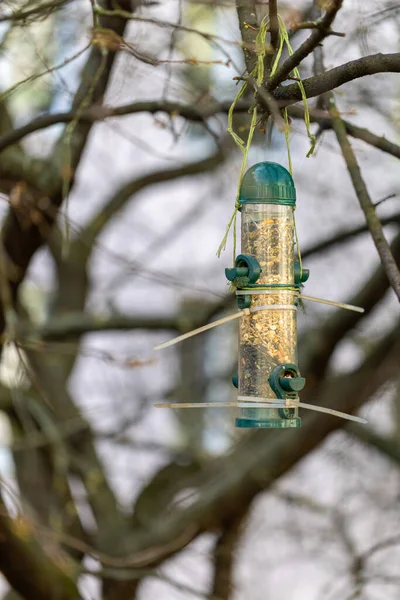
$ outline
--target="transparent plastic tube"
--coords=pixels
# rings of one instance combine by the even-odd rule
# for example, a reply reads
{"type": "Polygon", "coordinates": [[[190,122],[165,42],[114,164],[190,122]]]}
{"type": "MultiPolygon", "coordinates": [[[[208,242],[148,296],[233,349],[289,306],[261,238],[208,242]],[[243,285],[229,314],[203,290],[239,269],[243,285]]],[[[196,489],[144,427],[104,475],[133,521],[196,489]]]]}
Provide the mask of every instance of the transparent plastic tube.
{"type": "MultiPolygon", "coordinates": [[[[269,377],[274,368],[283,363],[297,364],[297,334],[296,311],[294,307],[295,295],[292,290],[277,288],[275,294],[272,286],[267,294],[252,294],[252,306],[279,305],[283,308],[256,311],[240,319],[239,330],[239,397],[268,398],[276,400],[276,396],[269,384],[269,377]]],[[[242,205],[241,232],[241,253],[255,257],[260,264],[262,271],[256,284],[270,286],[278,285],[294,286],[294,222],[293,207],[284,205],[260,203],[242,205]]],[[[291,419],[283,419],[279,408],[241,408],[240,419],[260,420],[259,427],[292,427],[291,419]],[[267,419],[270,424],[260,422],[267,419]]],[[[294,409],[292,413],[294,419],[298,417],[298,410],[294,409]]],[[[246,426],[244,421],[240,426],[246,426]]],[[[254,422],[250,426],[255,427],[254,422]]]]}

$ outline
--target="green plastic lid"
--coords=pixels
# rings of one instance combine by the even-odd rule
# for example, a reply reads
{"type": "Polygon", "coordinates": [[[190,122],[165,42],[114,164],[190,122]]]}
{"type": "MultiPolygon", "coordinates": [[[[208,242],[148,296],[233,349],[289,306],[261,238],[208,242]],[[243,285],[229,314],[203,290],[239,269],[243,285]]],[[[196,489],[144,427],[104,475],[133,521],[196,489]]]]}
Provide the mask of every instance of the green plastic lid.
{"type": "Polygon", "coordinates": [[[296,191],[292,177],[286,168],[276,163],[270,162],[262,162],[254,165],[245,173],[242,181],[239,200],[239,205],[248,204],[257,204],[262,203],[295,206],[296,202],[296,191]]]}

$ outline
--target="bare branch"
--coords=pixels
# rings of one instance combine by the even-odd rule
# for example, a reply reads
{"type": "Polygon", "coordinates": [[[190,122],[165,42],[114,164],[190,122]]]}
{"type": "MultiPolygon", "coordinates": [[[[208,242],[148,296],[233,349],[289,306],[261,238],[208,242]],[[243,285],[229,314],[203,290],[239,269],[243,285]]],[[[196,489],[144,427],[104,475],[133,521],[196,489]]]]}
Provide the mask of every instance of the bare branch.
{"type": "MultiPolygon", "coordinates": [[[[302,253],[302,257],[306,258],[312,255],[319,254],[327,250],[329,250],[333,247],[349,240],[359,235],[369,231],[367,224],[364,224],[357,227],[334,234],[330,237],[327,237],[306,249],[302,253]]],[[[400,225],[400,213],[398,213],[389,217],[385,217],[381,219],[382,226],[394,224],[400,225]]]]}
{"type": "MultiPolygon", "coordinates": [[[[306,21],[297,23],[290,28],[290,34],[295,33],[300,30],[311,29],[321,29],[321,24],[317,21],[306,21]]],[[[333,29],[329,29],[325,31],[329,36],[346,37],[345,33],[332,30],[333,29]]]]}
{"type": "MultiPolygon", "coordinates": [[[[33,120],[26,125],[12,130],[0,136],[0,152],[12,145],[17,143],[30,134],[58,123],[67,123],[76,118],[80,121],[92,123],[114,117],[145,112],[152,114],[163,112],[171,116],[181,117],[194,122],[201,122],[215,115],[228,113],[231,102],[224,102],[220,103],[212,102],[205,106],[187,105],[176,102],[169,102],[156,100],[131,103],[117,107],[93,106],[83,111],[78,115],[73,111],[43,115],[33,120]]],[[[364,128],[359,127],[347,121],[343,120],[347,133],[353,137],[360,139],[387,153],[400,159],[400,147],[382,136],[377,135],[364,128]]],[[[311,122],[319,123],[325,128],[332,128],[332,119],[328,112],[309,108],[311,122]]],[[[271,96],[265,97],[261,94],[262,103],[273,115],[281,103],[271,96]],[[271,99],[271,106],[267,104],[271,99]]],[[[288,110],[289,114],[292,118],[304,119],[304,109],[299,106],[290,106],[288,110]]],[[[253,105],[252,101],[243,100],[238,102],[235,108],[235,112],[247,112],[253,105]]]]}
{"type": "Polygon", "coordinates": [[[384,436],[377,433],[370,427],[360,426],[353,422],[344,428],[360,441],[366,445],[376,449],[385,456],[389,458],[397,464],[400,464],[400,445],[396,439],[390,436],[384,436]]]}
{"type": "Polygon", "coordinates": [[[231,600],[234,589],[234,573],[235,553],[241,538],[243,519],[243,515],[239,515],[238,517],[223,523],[221,532],[216,541],[214,552],[214,574],[211,595],[219,600],[231,600]]]}
{"type": "MultiPolygon", "coordinates": [[[[400,159],[400,147],[383,136],[379,136],[365,128],[362,128],[342,119],[347,134],[353,137],[361,140],[368,144],[373,146],[378,149],[395,157],[400,159]]],[[[325,129],[332,129],[332,117],[328,112],[309,108],[310,121],[320,124],[325,129]]],[[[304,119],[304,109],[299,106],[291,106],[288,110],[289,115],[293,118],[297,118],[304,119]]]]}
{"type": "MultiPolygon", "coordinates": [[[[118,107],[92,106],[82,111],[78,115],[74,109],[67,112],[50,114],[39,116],[26,125],[8,132],[0,136],[0,153],[9,146],[18,142],[28,135],[37,131],[59,123],[68,123],[76,119],[80,122],[91,124],[112,117],[147,112],[152,114],[163,112],[171,116],[181,116],[191,121],[200,122],[219,113],[227,113],[231,103],[227,102],[218,104],[213,102],[206,106],[186,105],[174,102],[161,101],[157,100],[131,103],[118,107]]],[[[242,101],[236,105],[236,110],[247,112],[251,106],[250,102],[242,101]]]]}
{"type": "MultiPolygon", "coordinates": [[[[205,305],[204,310],[196,312],[192,319],[182,317],[182,312],[166,317],[152,317],[136,315],[130,316],[121,314],[109,316],[93,315],[81,312],[68,312],[62,315],[58,314],[54,318],[47,321],[46,325],[33,331],[21,322],[18,333],[21,338],[22,346],[25,347],[25,338],[28,344],[33,341],[38,343],[38,351],[40,347],[40,340],[46,341],[58,339],[75,338],[86,333],[105,331],[127,330],[138,329],[177,331],[186,332],[205,324],[212,318],[228,307],[233,301],[232,295],[228,294],[216,303],[205,305]]],[[[7,407],[9,401],[6,392],[4,402],[7,407]]],[[[1,406],[2,398],[0,394],[0,408],[1,406]]]]}
{"type": "MultiPolygon", "coordinates": [[[[34,253],[44,242],[47,238],[58,209],[64,198],[64,172],[62,168],[65,155],[65,141],[62,135],[52,157],[52,161],[47,164],[47,168],[35,172],[36,178],[35,190],[36,194],[34,209],[40,220],[29,218],[28,222],[21,224],[19,217],[12,205],[4,222],[2,235],[4,248],[10,260],[11,264],[15,264],[18,269],[18,276],[9,282],[15,297],[34,253]],[[46,211],[41,210],[40,204],[46,197],[46,211]]],[[[76,114],[90,95],[90,102],[101,102],[109,79],[115,56],[112,52],[106,55],[103,50],[93,46],[86,64],[82,72],[81,83],[75,96],[72,109],[76,114]]],[[[69,139],[70,145],[70,160],[68,166],[71,172],[71,181],[86,145],[92,124],[83,122],[77,124],[70,133],[69,139]]],[[[100,25],[107,28],[113,29],[122,36],[126,21],[109,17],[100,17],[100,25]]],[[[4,314],[0,318],[0,331],[3,332],[5,327],[4,314]]],[[[110,4],[105,2],[106,8],[110,4]]]]}
{"type": "MultiPolygon", "coordinates": [[[[369,75],[386,72],[400,72],[400,53],[386,54],[379,53],[354,60],[329,70],[317,77],[313,77],[302,80],[307,98],[318,96],[324,93],[356,79],[369,75]]],[[[301,92],[297,83],[285,86],[282,86],[275,90],[273,96],[278,101],[285,101],[289,104],[301,100],[301,92]]]]}
{"type": "MultiPolygon", "coordinates": [[[[131,554],[118,558],[101,556],[101,561],[106,566],[135,567],[153,566],[184,547],[202,531],[214,530],[217,523],[237,516],[256,494],[267,488],[313,449],[332,432],[344,425],[343,421],[322,414],[308,413],[303,420],[303,427],[298,430],[287,430],[284,437],[279,431],[270,432],[267,445],[264,432],[257,432],[243,438],[233,452],[212,463],[198,474],[187,479],[185,487],[194,491],[193,500],[181,507],[167,505],[165,514],[161,513],[143,528],[137,531],[132,539],[131,554]]],[[[310,391],[316,404],[333,407],[346,412],[353,412],[375,393],[388,378],[396,375],[399,367],[398,350],[398,326],[396,329],[378,345],[356,372],[340,376],[340,382],[332,380],[325,385],[317,398],[314,389],[310,391]]]]}
{"type": "Polygon", "coordinates": [[[44,545],[35,539],[35,530],[33,524],[25,518],[19,518],[11,519],[7,513],[5,506],[0,496],[0,569],[12,587],[24,598],[28,600],[77,600],[81,598],[73,579],[74,571],[71,567],[71,562],[58,548],[52,547],[47,548],[48,553],[45,552],[44,545]]]}
{"type": "Polygon", "coordinates": [[[78,337],[83,334],[104,331],[118,331],[139,329],[152,330],[180,330],[179,321],[175,315],[170,317],[155,317],[143,316],[136,314],[132,316],[124,315],[113,315],[109,316],[101,315],[92,315],[78,312],[73,314],[73,313],[58,314],[43,327],[40,331],[36,331],[35,335],[46,341],[52,340],[74,338],[78,337]]]}
{"type": "Polygon", "coordinates": [[[279,42],[279,27],[277,9],[277,0],[269,0],[269,23],[270,41],[272,48],[275,53],[278,48],[279,42]]]}
{"type": "Polygon", "coordinates": [[[183,165],[173,169],[157,171],[135,179],[125,184],[118,190],[101,210],[85,228],[81,231],[81,237],[89,249],[94,241],[104,228],[117,213],[122,210],[130,198],[141,190],[148,186],[173,180],[182,177],[196,175],[212,170],[218,167],[224,159],[224,155],[222,151],[218,151],[217,153],[205,159],[196,162],[183,165]]]}
{"type": "Polygon", "coordinates": [[[257,58],[255,52],[255,45],[258,27],[256,12],[256,4],[255,0],[236,0],[236,7],[241,35],[243,42],[243,50],[246,67],[249,74],[252,72],[256,64],[257,58]]]}
{"type": "MultiPolygon", "coordinates": [[[[359,323],[361,318],[367,317],[385,295],[390,286],[382,265],[380,263],[369,279],[350,299],[347,303],[361,306],[366,310],[363,314],[347,311],[338,311],[324,322],[306,334],[307,344],[303,344],[302,359],[303,371],[310,369],[315,377],[320,378],[326,371],[331,356],[338,343],[347,333],[359,323]]],[[[400,264],[400,235],[397,235],[391,245],[391,252],[400,264]]]]}
{"type": "Polygon", "coordinates": [[[314,30],[310,36],[276,71],[272,77],[270,77],[266,83],[267,90],[271,92],[282,82],[286,80],[292,70],[296,67],[322,42],[324,38],[330,35],[330,28],[336,16],[342,5],[342,0],[332,0],[329,5],[325,14],[320,21],[318,28],[314,30]]]}
{"type": "Polygon", "coordinates": [[[62,7],[71,2],[73,0],[52,0],[48,2],[41,3],[37,6],[27,10],[22,9],[16,10],[7,14],[0,15],[0,22],[12,21],[15,22],[21,22],[25,23],[38,18],[43,18],[62,7]]]}
{"type": "Polygon", "coordinates": [[[346,130],[332,96],[329,100],[329,111],[332,118],[332,125],[342,152],[356,194],[366,219],[367,224],[386,273],[392,287],[400,302],[400,272],[390,248],[389,244],[384,235],[382,225],[378,217],[373,203],[370,197],[353,150],[347,137],[346,130]]]}

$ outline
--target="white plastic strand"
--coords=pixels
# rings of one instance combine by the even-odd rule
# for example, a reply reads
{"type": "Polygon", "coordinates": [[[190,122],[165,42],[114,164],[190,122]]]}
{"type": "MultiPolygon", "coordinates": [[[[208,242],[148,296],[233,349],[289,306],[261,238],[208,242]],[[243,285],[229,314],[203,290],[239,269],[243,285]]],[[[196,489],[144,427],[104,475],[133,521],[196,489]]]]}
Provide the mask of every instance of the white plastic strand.
{"type": "MultiPolygon", "coordinates": [[[[203,403],[163,403],[153,405],[157,408],[170,408],[174,409],[189,408],[220,408],[239,407],[238,402],[207,402],[203,403]]],[[[366,419],[329,408],[317,406],[305,403],[299,402],[298,401],[297,406],[305,409],[328,414],[341,418],[363,424],[369,423],[366,419]]],[[[250,406],[250,402],[246,403],[243,403],[245,408],[253,407],[254,408],[273,408],[272,403],[270,402],[256,402],[250,406]]],[[[277,408],[287,408],[287,406],[278,405],[277,408]]]]}

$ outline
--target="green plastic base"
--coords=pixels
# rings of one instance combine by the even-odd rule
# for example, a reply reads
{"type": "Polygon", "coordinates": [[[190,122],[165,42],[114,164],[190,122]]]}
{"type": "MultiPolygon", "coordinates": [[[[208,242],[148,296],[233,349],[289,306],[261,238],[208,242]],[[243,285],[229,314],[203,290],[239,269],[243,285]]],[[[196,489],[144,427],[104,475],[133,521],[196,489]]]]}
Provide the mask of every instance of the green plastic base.
{"type": "Polygon", "coordinates": [[[286,419],[261,419],[239,418],[236,419],[236,427],[241,428],[270,428],[268,429],[292,428],[301,427],[301,418],[297,417],[298,418],[286,419]]]}

